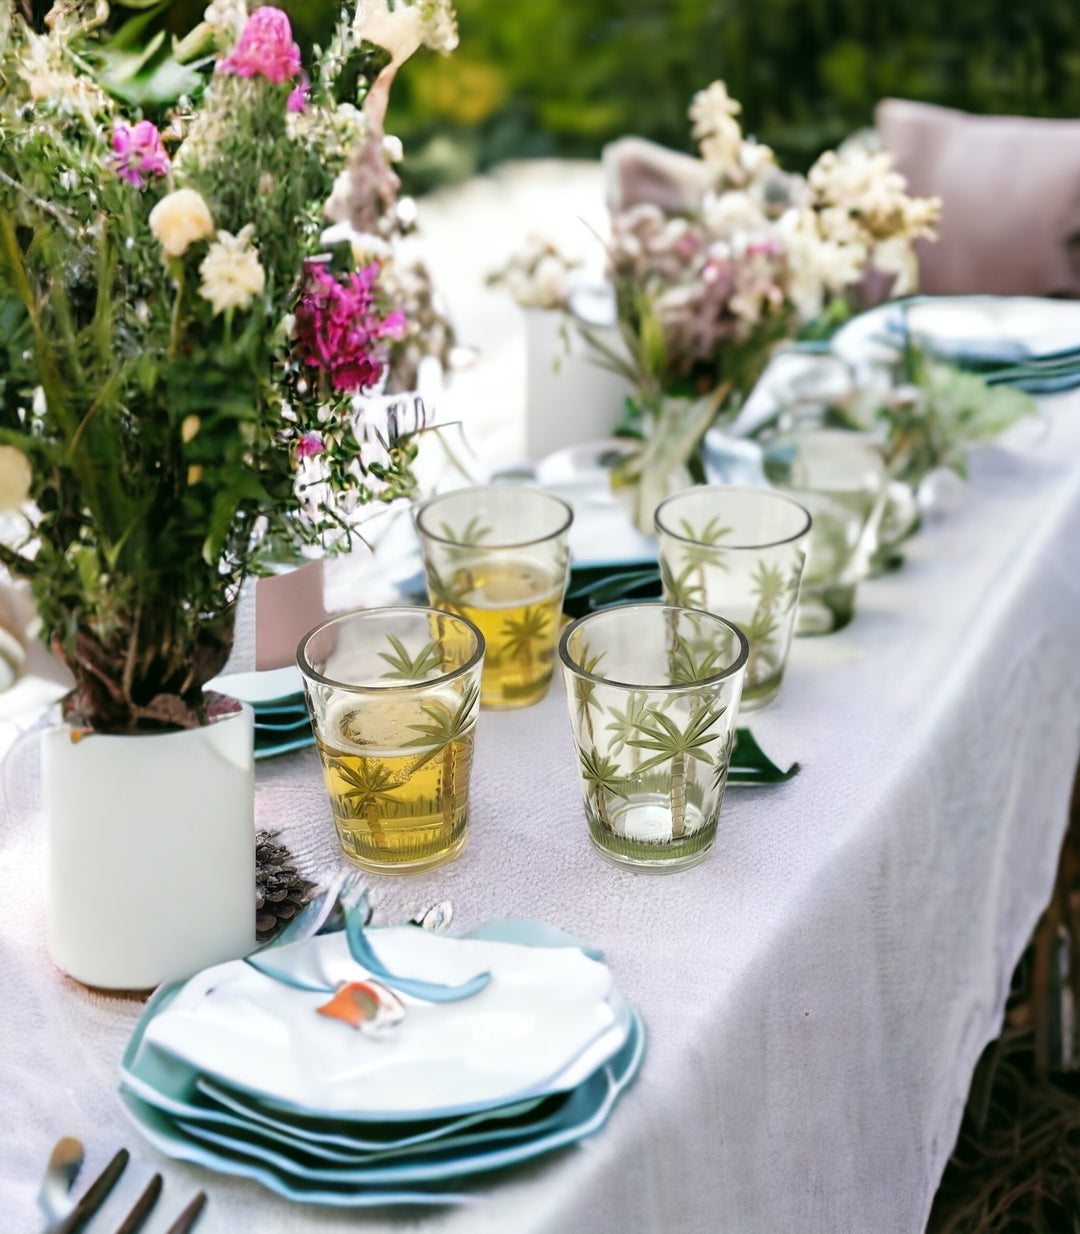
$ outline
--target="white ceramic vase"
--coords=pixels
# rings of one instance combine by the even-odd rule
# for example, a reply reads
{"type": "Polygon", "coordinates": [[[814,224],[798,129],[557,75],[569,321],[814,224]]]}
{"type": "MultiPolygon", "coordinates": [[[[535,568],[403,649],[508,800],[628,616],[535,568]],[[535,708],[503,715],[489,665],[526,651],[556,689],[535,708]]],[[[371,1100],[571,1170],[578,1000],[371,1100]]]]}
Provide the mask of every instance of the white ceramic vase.
{"type": "Polygon", "coordinates": [[[255,947],[253,712],[247,708],[203,728],[140,736],[89,735],[73,742],[69,728],[60,724],[43,735],[42,766],[49,845],[49,949],[55,964],[77,980],[95,988],[140,990],[187,976],[207,966],[242,956],[255,947]]]}

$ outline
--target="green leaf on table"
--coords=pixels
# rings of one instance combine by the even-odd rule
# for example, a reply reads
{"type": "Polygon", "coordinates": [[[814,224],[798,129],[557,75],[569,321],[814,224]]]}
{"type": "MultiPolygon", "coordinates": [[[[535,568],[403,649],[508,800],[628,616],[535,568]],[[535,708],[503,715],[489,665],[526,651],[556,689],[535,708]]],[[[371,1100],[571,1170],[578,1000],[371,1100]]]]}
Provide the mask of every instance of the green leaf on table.
{"type": "Polygon", "coordinates": [[[777,766],[763,751],[750,730],[746,728],[738,728],[730,762],[728,784],[774,784],[788,781],[800,772],[800,764],[796,762],[791,764],[786,771],[777,766]]]}

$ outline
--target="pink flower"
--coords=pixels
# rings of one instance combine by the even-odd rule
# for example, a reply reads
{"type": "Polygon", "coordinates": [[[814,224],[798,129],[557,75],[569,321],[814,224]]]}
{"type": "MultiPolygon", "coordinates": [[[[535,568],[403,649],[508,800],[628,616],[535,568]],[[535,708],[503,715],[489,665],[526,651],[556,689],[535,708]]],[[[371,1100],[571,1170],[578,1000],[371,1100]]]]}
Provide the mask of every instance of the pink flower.
{"type": "Polygon", "coordinates": [[[379,268],[375,263],[355,273],[335,276],[321,262],[307,264],[308,282],[296,311],[296,349],[301,362],[328,373],[335,391],[354,393],[371,387],[381,378],[386,362],[386,352],[379,340],[403,337],[406,323],[404,314],[398,310],[380,318],[374,290],[379,268]]]}
{"type": "Polygon", "coordinates": [[[150,175],[164,176],[169,172],[171,164],[164,149],[159,131],[151,121],[143,120],[132,126],[122,121],[116,123],[112,140],[117,174],[139,189],[144,187],[150,175]]]}
{"type": "Polygon", "coordinates": [[[300,51],[293,39],[288,16],[281,10],[271,6],[264,6],[255,10],[250,16],[236,45],[228,57],[219,64],[219,71],[246,77],[260,75],[275,83],[281,83],[294,77],[300,71],[300,51]]]}
{"type": "Polygon", "coordinates": [[[293,113],[302,113],[306,107],[308,88],[308,82],[303,73],[299,82],[288,96],[287,105],[287,111],[293,113]]]}
{"type": "Polygon", "coordinates": [[[302,434],[297,443],[296,452],[297,458],[301,460],[318,454],[324,451],[325,446],[321,435],[315,431],[309,431],[302,434]]]}

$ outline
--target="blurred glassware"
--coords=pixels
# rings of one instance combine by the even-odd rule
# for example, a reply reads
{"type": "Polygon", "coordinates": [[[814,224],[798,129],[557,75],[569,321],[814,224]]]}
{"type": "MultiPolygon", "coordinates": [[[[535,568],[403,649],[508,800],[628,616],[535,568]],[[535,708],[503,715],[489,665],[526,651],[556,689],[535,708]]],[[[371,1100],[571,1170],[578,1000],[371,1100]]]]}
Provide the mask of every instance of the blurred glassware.
{"type": "Polygon", "coordinates": [[[416,522],[432,606],[467,619],[479,629],[486,643],[480,705],[494,710],[529,707],[546,696],[552,678],[563,600],[569,575],[568,531],[574,518],[572,507],[561,498],[539,489],[502,484],[459,489],[433,498],[417,510],[416,522]]]}
{"type": "Polygon", "coordinates": [[[844,627],[854,615],[856,584],[869,575],[888,498],[888,476],[881,446],[871,435],[841,429],[796,429],[774,439],[766,450],[765,471],[770,481],[804,505],[813,517],[795,632],[801,635],[825,634],[844,627]]]}
{"type": "Polygon", "coordinates": [[[341,615],[319,625],[300,642],[298,658],[339,839],[345,857],[360,868],[385,873],[406,873],[428,869],[455,859],[465,846],[469,787],[484,651],[484,636],[466,619],[425,607],[374,609],[341,615]]]}
{"type": "Polygon", "coordinates": [[[787,660],[812,521],[809,511],[790,497],[770,489],[725,485],[693,487],[662,502],[655,512],[664,600],[669,604],[705,610],[737,623],[748,640],[749,650],[742,706],[745,712],[766,706],[779,692],[787,660]]]}
{"type": "Polygon", "coordinates": [[[593,846],[609,862],[635,871],[670,872],[698,864],[712,851],[728,771],[748,651],[747,639],[735,625],[711,614],[659,603],[616,605],[581,618],[566,628],[559,646],[583,789],[584,809],[593,846]]]}

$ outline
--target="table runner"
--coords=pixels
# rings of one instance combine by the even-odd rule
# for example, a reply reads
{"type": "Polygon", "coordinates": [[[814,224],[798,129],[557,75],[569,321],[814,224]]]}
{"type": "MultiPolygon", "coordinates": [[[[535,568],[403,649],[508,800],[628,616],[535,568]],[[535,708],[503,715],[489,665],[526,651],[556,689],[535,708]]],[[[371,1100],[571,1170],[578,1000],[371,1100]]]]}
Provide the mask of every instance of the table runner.
{"type": "MultiPolygon", "coordinates": [[[[246,1229],[416,1231],[424,1234],[681,1232],[694,1233],[921,1231],[959,1123],[974,1061],[999,1028],[1011,972],[1051,891],[1080,737],[1080,395],[1045,401],[1048,423],[1019,425],[1005,447],[978,450],[962,502],[911,540],[904,570],[862,586],[855,623],[825,640],[797,640],[780,702],[751,721],[762,744],[781,764],[799,758],[803,773],[779,789],[728,789],[715,854],[701,867],[666,879],[630,875],[607,866],[588,848],[562,691],[532,710],[480,716],[469,845],[457,864],[412,879],[377,879],[381,920],[400,920],[432,901],[450,896],[462,928],[501,914],[542,917],[602,947],[622,990],[643,1011],[651,1039],[643,1073],[600,1136],[555,1157],[474,1185],[476,1205],[439,1214],[344,1214],[291,1206],[258,1188],[161,1159],[124,1120],[116,1095],[116,1065],[139,1006],[89,995],[51,969],[44,946],[42,825],[32,809],[7,809],[1,850],[0,1191],[5,1228],[34,1230],[33,1198],[50,1145],[63,1133],[84,1138],[92,1172],[123,1142],[133,1149],[133,1165],[108,1210],[116,1225],[152,1169],[164,1172],[170,1209],[200,1185],[212,1195],[200,1234],[246,1229]]],[[[279,828],[309,869],[326,873],[337,861],[326,799],[312,750],[261,765],[257,785],[258,825],[279,828]]],[[[24,750],[14,780],[34,786],[24,750]]]]}

